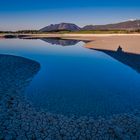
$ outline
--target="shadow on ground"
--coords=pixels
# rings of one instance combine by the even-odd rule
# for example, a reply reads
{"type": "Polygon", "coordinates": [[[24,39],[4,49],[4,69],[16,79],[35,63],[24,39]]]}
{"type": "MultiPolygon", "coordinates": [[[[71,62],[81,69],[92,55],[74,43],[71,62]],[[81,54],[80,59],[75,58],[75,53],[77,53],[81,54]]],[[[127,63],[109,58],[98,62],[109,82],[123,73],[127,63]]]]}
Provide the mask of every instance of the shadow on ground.
{"type": "Polygon", "coordinates": [[[121,47],[119,46],[117,50],[116,51],[101,49],[94,49],[93,47],[93,50],[100,51],[108,55],[118,61],[130,67],[139,73],[140,73],[140,54],[128,53],[123,51],[121,47]]]}

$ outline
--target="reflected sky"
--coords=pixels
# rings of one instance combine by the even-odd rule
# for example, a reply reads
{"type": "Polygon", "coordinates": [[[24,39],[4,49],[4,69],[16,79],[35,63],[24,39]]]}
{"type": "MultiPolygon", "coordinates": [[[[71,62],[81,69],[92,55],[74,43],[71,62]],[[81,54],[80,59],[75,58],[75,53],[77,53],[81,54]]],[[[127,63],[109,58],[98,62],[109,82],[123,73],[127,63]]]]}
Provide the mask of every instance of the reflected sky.
{"type": "Polygon", "coordinates": [[[108,116],[114,114],[128,112],[132,111],[136,109],[140,109],[140,92],[139,88],[140,76],[137,72],[130,67],[118,61],[106,54],[102,52],[97,51],[84,48],[84,44],[81,42],[73,46],[68,46],[64,47],[59,45],[52,45],[40,40],[28,40],[8,39],[6,40],[0,40],[0,50],[1,54],[12,54],[32,59],[40,63],[41,67],[40,71],[34,78],[26,90],[24,96],[38,109],[44,109],[50,112],[59,114],[68,115],[77,114],[75,115],[82,116],[87,115],[96,117],[101,115],[104,116],[108,116]]]}

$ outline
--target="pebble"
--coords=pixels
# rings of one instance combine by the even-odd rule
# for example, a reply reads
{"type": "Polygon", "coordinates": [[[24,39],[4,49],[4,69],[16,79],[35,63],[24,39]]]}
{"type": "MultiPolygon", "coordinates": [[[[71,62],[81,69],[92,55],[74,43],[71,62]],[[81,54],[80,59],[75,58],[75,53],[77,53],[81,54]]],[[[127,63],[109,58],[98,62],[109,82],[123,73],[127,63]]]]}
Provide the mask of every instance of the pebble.
{"type": "MultiPolygon", "coordinates": [[[[5,81],[0,82],[0,92],[5,94],[0,95],[0,139],[9,140],[15,139],[20,140],[24,140],[28,139],[35,140],[35,139],[40,140],[91,140],[112,140],[116,139],[129,140],[131,137],[131,140],[140,139],[140,111],[135,111],[134,114],[124,114],[114,115],[109,119],[104,119],[100,117],[95,120],[94,118],[82,117],[78,118],[75,116],[70,117],[66,117],[62,115],[49,113],[42,110],[38,111],[20,94],[22,90],[21,84],[22,82],[24,87],[29,84],[30,81],[33,76],[39,69],[39,65],[34,62],[22,59],[16,61],[16,63],[19,63],[18,66],[10,68],[10,65],[14,63],[9,60],[17,58],[9,57],[7,61],[9,62],[7,65],[10,70],[16,71],[17,75],[19,79],[18,83],[15,79],[15,76],[12,76],[10,72],[9,74],[4,66],[0,68],[6,70],[2,73],[0,73],[0,80],[5,78],[5,81]],[[17,70],[21,63],[24,62],[25,66],[18,72],[17,70]],[[5,83],[10,82],[12,81],[12,84],[9,84],[4,88],[5,83]],[[7,72],[10,79],[6,79],[7,75],[7,72]],[[32,70],[32,72],[30,68],[32,66],[32,70]],[[9,89],[7,87],[10,85],[9,89]],[[30,63],[34,63],[33,65],[30,63]]],[[[2,62],[4,59],[0,60],[0,67],[2,62]]]]}

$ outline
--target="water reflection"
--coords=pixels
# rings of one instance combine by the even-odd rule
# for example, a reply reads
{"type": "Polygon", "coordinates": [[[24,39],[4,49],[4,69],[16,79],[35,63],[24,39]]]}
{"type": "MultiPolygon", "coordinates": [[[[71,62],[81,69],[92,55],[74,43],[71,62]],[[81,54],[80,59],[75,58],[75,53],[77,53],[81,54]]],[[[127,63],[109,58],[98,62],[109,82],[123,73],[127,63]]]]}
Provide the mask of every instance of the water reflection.
{"type": "MultiPolygon", "coordinates": [[[[24,97],[37,109],[44,109],[51,113],[60,114],[70,116],[74,114],[77,116],[92,116],[96,117],[101,116],[109,116],[115,114],[129,112],[136,108],[136,109],[140,109],[140,100],[139,89],[140,75],[134,71],[122,64],[117,62],[113,59],[105,54],[97,51],[92,51],[83,47],[82,48],[82,43],[78,43],[77,45],[69,47],[63,47],[56,45],[52,46],[40,40],[22,40],[15,39],[11,40],[4,40],[0,42],[1,53],[6,53],[16,55],[35,60],[41,64],[41,69],[37,75],[39,68],[35,61],[33,67],[28,59],[26,63],[25,60],[19,62],[19,59],[15,58],[14,61],[10,56],[9,59],[11,60],[0,60],[0,78],[0,82],[3,82],[7,80],[8,85],[5,87],[1,84],[0,89],[1,94],[5,93],[9,93],[13,90],[19,91],[18,93],[24,97]],[[21,92],[20,85],[24,89],[26,88],[25,92],[21,92]],[[13,61],[10,65],[6,65],[8,61],[13,61]],[[29,83],[26,79],[32,80],[29,85],[29,83]],[[36,74],[34,78],[32,79],[32,75],[36,74]],[[14,75],[16,69],[17,74],[14,75]],[[13,76],[10,78],[11,74],[13,76]],[[9,77],[9,79],[5,78],[9,77]],[[15,85],[18,84],[19,86],[15,85]]],[[[123,52],[119,52],[120,54],[123,52]]]]}
{"type": "Polygon", "coordinates": [[[140,54],[128,53],[123,51],[121,47],[119,46],[117,50],[117,51],[108,50],[102,49],[93,49],[99,51],[100,51],[108,55],[122,63],[130,67],[139,73],[140,73],[140,54]]]}
{"type": "Polygon", "coordinates": [[[42,40],[53,45],[69,46],[74,45],[75,45],[81,41],[79,40],[71,40],[67,39],[55,38],[41,38],[41,40],[42,40]]]}

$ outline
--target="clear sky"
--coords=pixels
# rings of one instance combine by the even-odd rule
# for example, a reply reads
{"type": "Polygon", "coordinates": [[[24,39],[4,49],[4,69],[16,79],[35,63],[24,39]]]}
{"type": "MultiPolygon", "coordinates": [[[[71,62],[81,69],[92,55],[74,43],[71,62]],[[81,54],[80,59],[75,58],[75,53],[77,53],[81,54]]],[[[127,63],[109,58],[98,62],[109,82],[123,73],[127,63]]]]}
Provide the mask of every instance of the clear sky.
{"type": "Polygon", "coordinates": [[[0,1],[0,30],[12,30],[33,29],[39,29],[52,23],[68,22],[78,24],[76,25],[82,26],[92,24],[103,24],[123,21],[131,19],[140,19],[140,0],[8,0],[2,1],[0,1]]]}

